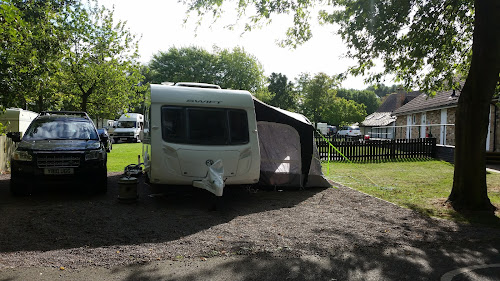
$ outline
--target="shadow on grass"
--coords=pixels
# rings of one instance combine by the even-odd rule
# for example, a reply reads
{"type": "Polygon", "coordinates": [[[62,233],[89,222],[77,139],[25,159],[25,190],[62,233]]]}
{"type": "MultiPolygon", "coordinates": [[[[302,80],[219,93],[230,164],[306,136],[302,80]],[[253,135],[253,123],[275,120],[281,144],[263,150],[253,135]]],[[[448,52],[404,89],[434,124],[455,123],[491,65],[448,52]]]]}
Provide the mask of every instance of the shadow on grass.
{"type": "Polygon", "coordinates": [[[452,216],[455,220],[460,221],[464,221],[471,224],[476,224],[485,225],[497,228],[500,228],[500,219],[496,214],[489,212],[472,212],[460,211],[462,212],[453,211],[452,216]]]}
{"type": "Polygon", "coordinates": [[[415,204],[407,203],[403,206],[413,210],[430,217],[438,217],[451,220],[457,222],[470,224],[487,226],[491,227],[500,228],[500,217],[498,217],[498,212],[494,213],[490,212],[457,211],[452,208],[449,203],[444,202],[436,205],[435,204],[435,208],[429,208],[423,207],[415,204]]]}
{"type": "Polygon", "coordinates": [[[394,163],[415,162],[423,162],[440,161],[433,158],[426,157],[418,158],[419,157],[413,158],[408,158],[386,159],[373,159],[359,160],[359,161],[352,157],[348,160],[345,159],[341,160],[332,160],[328,161],[323,159],[321,160],[323,164],[330,163],[330,164],[341,163],[347,164],[349,163],[362,165],[363,164],[367,164],[388,163],[394,163]]]}

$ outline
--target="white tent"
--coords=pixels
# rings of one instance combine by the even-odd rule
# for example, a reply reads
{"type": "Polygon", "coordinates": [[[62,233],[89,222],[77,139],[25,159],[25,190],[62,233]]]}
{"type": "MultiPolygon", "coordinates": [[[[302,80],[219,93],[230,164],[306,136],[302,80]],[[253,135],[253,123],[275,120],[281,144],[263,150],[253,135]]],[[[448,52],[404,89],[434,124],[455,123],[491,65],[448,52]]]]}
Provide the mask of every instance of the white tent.
{"type": "Polygon", "coordinates": [[[309,120],[301,114],[291,112],[268,105],[254,98],[254,102],[257,121],[261,159],[261,170],[259,183],[263,185],[299,187],[328,187],[330,185],[322,173],[321,169],[321,165],[314,139],[314,128],[309,120]]]}

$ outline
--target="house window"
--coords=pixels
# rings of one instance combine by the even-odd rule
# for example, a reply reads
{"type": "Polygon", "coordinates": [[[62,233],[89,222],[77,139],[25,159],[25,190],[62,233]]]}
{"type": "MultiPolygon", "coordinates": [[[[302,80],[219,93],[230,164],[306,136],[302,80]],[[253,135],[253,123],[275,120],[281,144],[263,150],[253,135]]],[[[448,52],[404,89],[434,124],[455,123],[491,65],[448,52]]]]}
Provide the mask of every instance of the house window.
{"type": "Polygon", "coordinates": [[[417,124],[416,118],[416,114],[413,114],[412,117],[412,124],[417,124]]]}

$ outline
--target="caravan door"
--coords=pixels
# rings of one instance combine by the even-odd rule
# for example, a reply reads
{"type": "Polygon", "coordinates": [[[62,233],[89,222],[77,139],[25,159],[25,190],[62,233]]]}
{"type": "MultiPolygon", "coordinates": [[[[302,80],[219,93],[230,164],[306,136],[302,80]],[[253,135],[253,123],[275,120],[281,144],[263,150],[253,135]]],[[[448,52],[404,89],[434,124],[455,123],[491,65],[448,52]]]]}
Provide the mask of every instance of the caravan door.
{"type": "Polygon", "coordinates": [[[259,121],[258,124],[260,150],[261,156],[261,169],[260,182],[265,185],[278,186],[294,186],[302,187],[303,183],[301,152],[301,144],[299,135],[297,131],[289,125],[263,121],[259,121]]]}

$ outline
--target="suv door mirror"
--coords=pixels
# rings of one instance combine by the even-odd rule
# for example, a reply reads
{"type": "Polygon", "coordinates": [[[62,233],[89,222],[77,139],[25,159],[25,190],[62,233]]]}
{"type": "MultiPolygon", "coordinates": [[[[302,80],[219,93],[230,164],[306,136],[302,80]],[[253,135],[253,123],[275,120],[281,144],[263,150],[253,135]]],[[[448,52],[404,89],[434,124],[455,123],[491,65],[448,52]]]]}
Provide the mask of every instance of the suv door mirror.
{"type": "Polygon", "coordinates": [[[19,132],[8,132],[6,135],[7,137],[12,139],[12,141],[16,142],[20,142],[21,140],[21,133],[19,132]]]}

